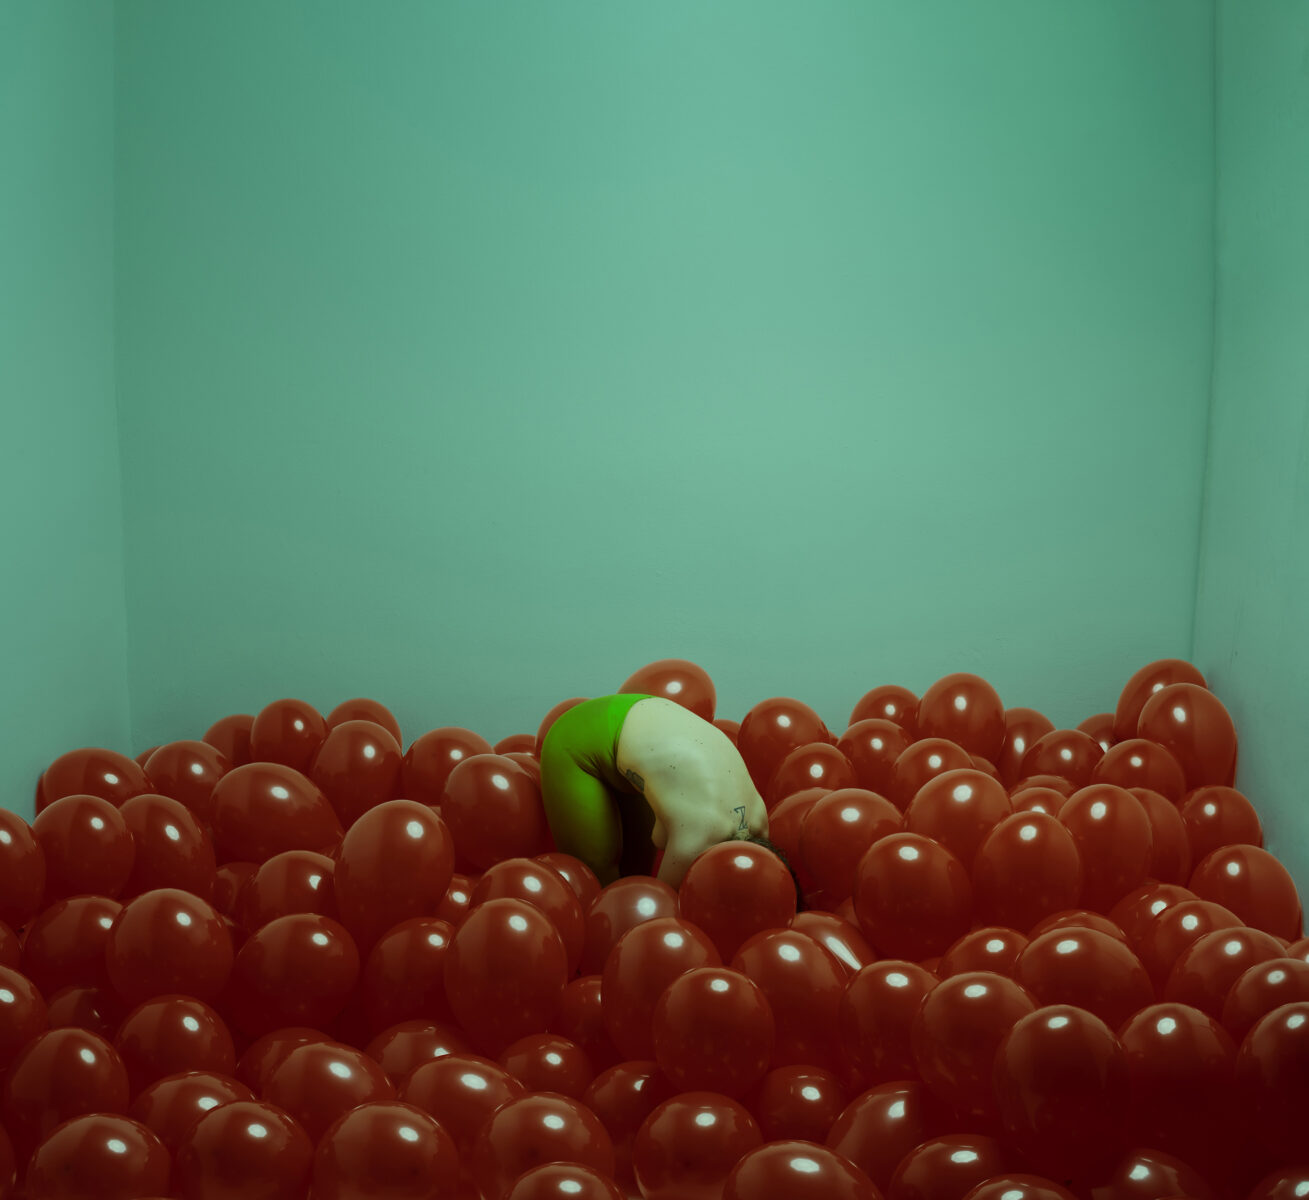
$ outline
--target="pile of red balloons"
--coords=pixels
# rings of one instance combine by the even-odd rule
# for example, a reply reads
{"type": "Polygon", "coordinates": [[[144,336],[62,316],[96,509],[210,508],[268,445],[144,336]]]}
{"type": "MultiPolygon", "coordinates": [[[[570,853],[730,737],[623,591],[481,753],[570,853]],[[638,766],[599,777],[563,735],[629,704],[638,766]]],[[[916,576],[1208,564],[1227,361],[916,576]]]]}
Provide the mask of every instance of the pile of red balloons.
{"type": "Polygon", "coordinates": [[[799,700],[767,698],[737,722],[716,718],[713,682],[694,663],[665,659],[637,671],[620,689],[667,696],[712,721],[735,742],[770,810],[770,832],[804,887],[801,913],[790,871],[768,849],[736,841],[708,848],[677,891],[651,877],[628,877],[602,889],[586,865],[554,849],[541,809],[538,757],[546,729],[578,699],[555,705],[536,731],[491,744],[465,728],[441,727],[404,745],[394,716],[376,701],[350,700],[327,715],[289,699],[131,758],[100,748],[71,751],[42,773],[33,823],[0,810],[0,1198],[452,1198],[476,1200],[878,1200],[1288,1200],[1309,1194],[1309,950],[1294,882],[1263,845],[1260,819],[1234,784],[1237,744],[1231,718],[1193,665],[1174,659],[1149,664],[1128,681],[1115,710],[1062,730],[1032,708],[1009,708],[979,676],[950,674],[918,696],[897,685],[868,691],[838,738],[799,700]]]}

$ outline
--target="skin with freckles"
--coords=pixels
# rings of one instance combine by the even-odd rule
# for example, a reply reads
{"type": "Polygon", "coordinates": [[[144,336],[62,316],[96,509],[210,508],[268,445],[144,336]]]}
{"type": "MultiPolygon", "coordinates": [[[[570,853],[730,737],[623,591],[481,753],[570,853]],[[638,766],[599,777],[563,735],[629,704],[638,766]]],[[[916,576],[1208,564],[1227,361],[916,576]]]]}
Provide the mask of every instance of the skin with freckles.
{"type": "Polygon", "coordinates": [[[677,703],[660,697],[620,695],[593,699],[568,711],[553,724],[541,751],[542,790],[547,818],[559,849],[586,861],[604,885],[623,875],[652,873],[656,851],[664,851],[657,877],[677,888],[692,862],[707,846],[737,837],[768,836],[766,808],[737,749],[721,730],[677,703]]]}

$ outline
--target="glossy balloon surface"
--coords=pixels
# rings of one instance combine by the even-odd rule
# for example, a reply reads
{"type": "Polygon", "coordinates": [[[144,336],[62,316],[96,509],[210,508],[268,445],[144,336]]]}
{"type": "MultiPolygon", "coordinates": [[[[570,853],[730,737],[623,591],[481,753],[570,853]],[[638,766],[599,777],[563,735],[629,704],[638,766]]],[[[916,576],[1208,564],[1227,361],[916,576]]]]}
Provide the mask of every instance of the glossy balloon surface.
{"type": "Polygon", "coordinates": [[[739,1102],[713,1092],[689,1091],[660,1104],[644,1122],[635,1139],[632,1153],[635,1176],[644,1200],[715,1200],[723,1195],[725,1181],[742,1156],[762,1144],[762,1135],[755,1120],[739,1102]]]}
{"type": "Polygon", "coordinates": [[[664,698],[680,704],[710,723],[714,720],[716,704],[716,690],[708,672],[696,664],[685,659],[669,658],[651,662],[631,674],[617,691],[621,693],[640,693],[664,698]]]}
{"type": "Polygon", "coordinates": [[[866,852],[858,868],[853,902],[860,926],[883,955],[917,961],[943,952],[969,929],[972,907],[972,888],[966,871],[955,856],[937,842],[913,833],[899,833],[882,838],[866,852]]]}
{"type": "Polygon", "coordinates": [[[264,1200],[303,1200],[308,1190],[314,1145],[299,1125],[282,1110],[263,1102],[237,1101],[219,1106],[200,1119],[185,1138],[175,1158],[174,1183],[183,1200],[247,1200],[254,1195],[264,1200]]]}

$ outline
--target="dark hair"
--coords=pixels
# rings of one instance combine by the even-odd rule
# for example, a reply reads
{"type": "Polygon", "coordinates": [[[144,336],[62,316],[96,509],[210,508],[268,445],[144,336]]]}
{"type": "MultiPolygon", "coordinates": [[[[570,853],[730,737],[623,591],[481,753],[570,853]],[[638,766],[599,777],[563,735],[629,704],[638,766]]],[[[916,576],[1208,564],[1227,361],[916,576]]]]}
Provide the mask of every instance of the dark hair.
{"type": "Polygon", "coordinates": [[[758,845],[772,852],[782,863],[790,874],[795,888],[796,898],[796,912],[805,911],[805,906],[803,892],[800,882],[796,873],[782,849],[765,837],[758,835],[751,835],[738,840],[758,845]]]}

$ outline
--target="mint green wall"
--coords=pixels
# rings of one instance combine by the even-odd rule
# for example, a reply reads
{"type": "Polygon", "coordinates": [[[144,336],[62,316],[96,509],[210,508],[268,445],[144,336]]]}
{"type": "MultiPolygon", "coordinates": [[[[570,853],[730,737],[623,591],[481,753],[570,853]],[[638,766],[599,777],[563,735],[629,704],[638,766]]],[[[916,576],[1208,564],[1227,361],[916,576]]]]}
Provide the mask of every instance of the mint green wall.
{"type": "Polygon", "coordinates": [[[556,699],[614,690],[633,667],[666,654],[695,658],[714,673],[724,716],[780,691],[806,699],[838,727],[867,686],[893,680],[919,689],[950,669],[985,673],[1010,703],[1036,704],[1065,724],[1112,706],[1125,677],[1150,658],[1190,652],[1212,321],[1212,29],[1208,4],[1172,2],[724,3],[173,3],[124,0],[118,26],[118,336],[135,747],[201,732],[216,716],[294,694],[326,707],[360,692],[390,702],[408,732],[455,721],[495,738],[534,725],[556,699]]]}
{"type": "Polygon", "coordinates": [[[1218,313],[1210,455],[1194,659],[1233,713],[1242,739],[1237,782],[1255,804],[1265,824],[1266,842],[1309,895],[1309,809],[1304,801],[1309,769],[1309,637],[1305,626],[1309,607],[1309,156],[1309,7],[1288,0],[1222,0],[1219,7],[1218,127],[1219,187],[1218,313]]]}
{"type": "Polygon", "coordinates": [[[112,8],[106,0],[2,0],[0,18],[0,804],[30,814],[35,778],[51,759],[79,744],[126,746],[129,733],[120,471],[114,385],[113,302],[113,166],[114,36],[112,8]]]}

